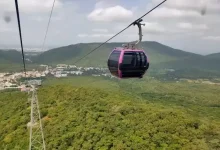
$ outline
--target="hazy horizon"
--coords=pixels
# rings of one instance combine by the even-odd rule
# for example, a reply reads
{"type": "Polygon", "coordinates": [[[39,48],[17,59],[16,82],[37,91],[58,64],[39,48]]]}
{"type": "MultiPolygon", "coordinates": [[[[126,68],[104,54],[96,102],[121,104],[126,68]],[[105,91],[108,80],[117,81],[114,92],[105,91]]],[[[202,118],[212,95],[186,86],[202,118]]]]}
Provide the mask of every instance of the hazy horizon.
{"type": "MultiPolygon", "coordinates": [[[[43,51],[42,48],[42,47],[35,45],[24,45],[24,51],[30,52],[33,51],[43,52],[46,51],[56,48],[62,47],[64,46],[73,45],[81,43],[103,43],[101,42],[80,42],[78,43],[73,44],[61,45],[54,45],[46,46],[43,51]]],[[[211,54],[220,53],[220,50],[216,52],[209,52],[204,51],[200,53],[198,52],[193,52],[189,50],[182,49],[178,47],[173,47],[169,45],[162,43],[160,44],[162,44],[170,47],[175,49],[182,50],[184,51],[193,53],[203,55],[207,55],[211,54]]],[[[1,45],[0,46],[0,50],[5,50],[14,49],[20,51],[21,51],[21,49],[20,45],[6,45],[8,46],[4,45],[5,46],[1,45]]],[[[126,43],[128,42],[124,42],[118,41],[120,42],[107,42],[110,43],[126,43]]],[[[145,42],[149,42],[147,41],[142,41],[145,42]]],[[[153,42],[158,42],[156,41],[155,41],[153,42]]],[[[147,51],[147,50],[148,49],[144,50],[147,51]]],[[[159,41],[158,43],[160,43],[159,41]]]]}

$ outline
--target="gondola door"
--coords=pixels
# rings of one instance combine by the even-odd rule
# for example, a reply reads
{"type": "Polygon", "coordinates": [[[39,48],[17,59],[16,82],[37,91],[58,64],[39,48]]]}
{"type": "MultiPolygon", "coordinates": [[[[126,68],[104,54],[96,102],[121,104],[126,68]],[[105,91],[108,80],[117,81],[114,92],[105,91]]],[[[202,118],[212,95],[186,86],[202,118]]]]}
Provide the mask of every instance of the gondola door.
{"type": "Polygon", "coordinates": [[[122,78],[128,78],[137,77],[138,76],[136,72],[137,60],[136,52],[130,51],[125,51],[123,56],[123,60],[120,66],[121,74],[122,74],[122,78]]]}
{"type": "Polygon", "coordinates": [[[124,51],[123,60],[121,64],[120,63],[120,68],[122,76],[122,78],[141,78],[144,74],[147,69],[146,62],[147,64],[147,59],[145,54],[143,53],[145,52],[137,51],[126,51],[125,53],[124,51]]]}
{"type": "Polygon", "coordinates": [[[122,51],[114,50],[110,55],[108,61],[108,67],[112,75],[119,77],[119,74],[118,65],[121,52],[122,51]]]}

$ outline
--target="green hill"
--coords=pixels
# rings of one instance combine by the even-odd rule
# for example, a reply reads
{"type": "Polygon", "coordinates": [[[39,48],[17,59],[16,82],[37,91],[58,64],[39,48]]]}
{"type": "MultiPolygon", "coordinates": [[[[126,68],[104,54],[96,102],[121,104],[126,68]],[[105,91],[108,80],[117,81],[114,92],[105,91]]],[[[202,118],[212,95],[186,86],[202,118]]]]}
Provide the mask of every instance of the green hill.
{"type": "MultiPolygon", "coordinates": [[[[150,41],[146,41],[141,43],[140,47],[142,47],[148,55],[150,60],[150,68],[149,72],[153,75],[158,75],[158,73],[165,69],[175,69],[175,76],[172,72],[170,76],[187,77],[193,77],[198,78],[207,76],[212,77],[220,76],[220,68],[218,64],[220,64],[220,60],[219,53],[213,54],[206,56],[196,54],[172,48],[157,42],[150,41]]],[[[25,61],[28,63],[27,67],[32,68],[37,66],[35,65],[44,64],[55,65],[59,63],[72,64],[77,60],[82,57],[93,49],[97,47],[101,43],[81,43],[73,45],[65,46],[53,49],[39,54],[35,56],[31,55],[26,56],[26,58],[30,58],[33,62],[32,63],[25,61]]],[[[108,57],[112,50],[116,47],[121,47],[122,43],[107,43],[91,54],[76,64],[76,65],[81,66],[107,67],[107,61],[108,57]]],[[[0,70],[4,70],[9,68],[8,63],[9,61],[12,69],[16,68],[20,69],[22,65],[22,61],[20,52],[14,51],[0,51],[0,62],[5,62],[0,64],[0,70]],[[16,65],[17,67],[12,68],[16,65]]]]}
{"type": "MultiPolygon", "coordinates": [[[[140,47],[142,47],[148,55],[150,60],[150,66],[151,66],[149,71],[153,74],[158,75],[159,70],[168,69],[174,69],[178,71],[175,75],[178,75],[178,77],[195,77],[197,78],[202,77],[206,77],[208,73],[208,77],[220,76],[220,68],[218,64],[220,64],[220,60],[216,56],[213,60],[213,57],[204,56],[172,48],[164,45],[157,42],[150,41],[146,41],[141,43],[140,47]]],[[[38,63],[55,64],[61,63],[72,64],[78,59],[82,57],[93,49],[97,47],[100,43],[79,43],[81,44],[71,45],[54,49],[47,51],[35,57],[34,62],[38,63]]],[[[107,67],[107,60],[110,53],[115,47],[119,47],[124,43],[107,43],[99,49],[88,56],[75,65],[82,66],[90,66],[107,67]]]]}
{"type": "MultiPolygon", "coordinates": [[[[185,84],[183,83],[163,83],[146,79],[145,81],[135,80],[136,82],[117,81],[115,82],[98,78],[85,78],[75,77],[77,78],[62,79],[58,80],[52,79],[45,82],[38,92],[39,102],[46,145],[46,149],[99,149],[108,150],[137,149],[141,150],[152,149],[198,149],[207,150],[220,148],[219,133],[220,135],[219,122],[219,99],[215,98],[219,96],[219,87],[208,85],[185,84]]],[[[19,92],[0,92],[0,114],[1,118],[0,127],[0,149],[28,149],[29,135],[27,124],[30,120],[30,102],[27,101],[27,94],[19,92]]]]}
{"type": "MultiPolygon", "coordinates": [[[[83,56],[94,48],[98,46],[100,43],[83,43],[85,44],[79,43],[81,44],[71,45],[54,49],[48,51],[43,53],[36,58],[35,61],[38,62],[54,64],[57,63],[72,63],[79,58],[83,56]]],[[[151,63],[156,64],[173,60],[177,60],[181,58],[186,58],[195,56],[199,56],[199,55],[174,49],[156,42],[142,42],[141,46],[148,54],[150,58],[151,63]]],[[[113,48],[118,47],[119,47],[124,43],[108,43],[104,45],[99,49],[84,59],[78,64],[82,65],[105,66],[109,55],[113,48]]]]}
{"type": "Polygon", "coordinates": [[[19,68],[22,68],[22,57],[21,53],[15,50],[0,50],[0,71],[10,71],[8,70],[12,71],[19,68]]]}
{"type": "Polygon", "coordinates": [[[215,53],[213,54],[212,54],[205,56],[209,58],[220,59],[220,53],[215,53]]]}
{"type": "MultiPolygon", "coordinates": [[[[4,72],[7,71],[11,72],[18,71],[23,71],[23,63],[22,56],[21,52],[20,52],[16,50],[0,50],[0,72],[4,72]]],[[[37,57],[29,54],[34,54],[30,52],[25,52],[26,65],[26,69],[29,70],[34,69],[38,69],[39,67],[39,65],[37,64],[35,64],[29,61],[30,60],[34,57],[37,57]]],[[[37,54],[39,53],[34,53],[37,54]]]]}
{"type": "Polygon", "coordinates": [[[220,64],[220,59],[213,58],[209,58],[205,56],[194,56],[192,57],[184,58],[172,61],[170,61],[159,64],[158,68],[164,67],[165,68],[182,69],[197,69],[211,71],[220,71],[219,62],[220,64]]]}
{"type": "MultiPolygon", "coordinates": [[[[220,63],[220,59],[215,58],[215,59],[209,57],[187,52],[169,47],[156,42],[142,42],[141,46],[149,56],[150,62],[154,69],[160,68],[187,69],[189,68],[205,70],[216,71],[220,71],[217,64],[220,63]]],[[[59,63],[63,63],[72,64],[79,58],[80,58],[89,52],[94,48],[98,46],[101,43],[83,43],[85,44],[80,43],[80,44],[66,46],[50,50],[43,53],[34,58],[34,62],[39,63],[55,64],[59,63]]],[[[85,66],[102,66],[106,67],[106,63],[109,55],[113,48],[121,46],[124,43],[108,43],[102,46],[102,47],[79,62],[78,65],[85,66]]]]}
{"type": "Polygon", "coordinates": [[[15,50],[0,50],[0,62],[3,63],[3,62],[8,63],[18,63],[22,62],[22,58],[21,53],[15,50]]]}

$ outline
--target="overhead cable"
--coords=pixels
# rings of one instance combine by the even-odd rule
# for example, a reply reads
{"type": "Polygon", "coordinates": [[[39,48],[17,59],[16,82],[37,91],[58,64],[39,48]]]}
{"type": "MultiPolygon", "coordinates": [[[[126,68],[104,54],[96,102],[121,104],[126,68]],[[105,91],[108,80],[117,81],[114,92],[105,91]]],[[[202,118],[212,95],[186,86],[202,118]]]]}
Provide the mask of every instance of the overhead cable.
{"type": "Polygon", "coordinates": [[[49,20],[47,26],[47,27],[44,39],[42,46],[42,52],[44,49],[45,43],[47,36],[49,28],[52,15],[55,3],[55,0],[53,2],[52,8],[50,13],[49,20]]]}
{"type": "Polygon", "coordinates": [[[146,13],[136,20],[130,24],[125,28],[119,32],[109,39],[95,48],[93,49],[88,53],[82,57],[80,58],[76,61],[73,63],[76,64],[77,63],[89,55],[93,52],[95,51],[108,42],[120,34],[133,25],[134,25],[134,23],[141,19],[150,13],[161,5],[167,1],[168,0],[165,0],[163,1],[156,6],[152,9],[146,13]]]}
{"type": "Polygon", "coordinates": [[[16,11],[18,24],[20,39],[20,43],[22,52],[23,64],[25,74],[26,76],[26,69],[25,60],[23,46],[22,35],[20,21],[19,9],[18,5],[18,1],[16,0],[15,1],[16,11]]]}
{"type": "MultiPolygon", "coordinates": [[[[23,61],[25,76],[26,74],[26,67],[24,55],[23,44],[22,35],[20,21],[19,8],[18,4],[18,0],[15,0],[16,12],[17,16],[18,24],[20,39],[21,48],[22,52],[23,61]]],[[[55,0],[53,2],[52,8],[51,10],[49,19],[45,35],[44,40],[42,45],[42,49],[43,51],[44,47],[47,36],[49,28],[50,22],[52,15],[54,7],[55,1],[55,0]]]]}

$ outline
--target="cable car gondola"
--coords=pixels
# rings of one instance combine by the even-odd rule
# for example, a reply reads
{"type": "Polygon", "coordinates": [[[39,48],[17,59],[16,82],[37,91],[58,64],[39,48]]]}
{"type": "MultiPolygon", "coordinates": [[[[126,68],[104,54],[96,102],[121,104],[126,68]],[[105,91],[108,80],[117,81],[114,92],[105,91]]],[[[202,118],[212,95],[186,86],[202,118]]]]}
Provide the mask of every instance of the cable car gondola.
{"type": "Polygon", "coordinates": [[[135,43],[129,43],[125,45],[122,46],[124,47],[116,48],[114,49],[109,56],[108,61],[108,67],[111,74],[119,78],[142,78],[144,74],[145,74],[149,67],[149,60],[146,54],[143,50],[137,48],[137,44],[142,40],[142,34],[141,25],[144,25],[140,23],[143,20],[141,19],[139,20],[134,22],[134,25],[137,25],[139,29],[139,40],[135,43]]]}

